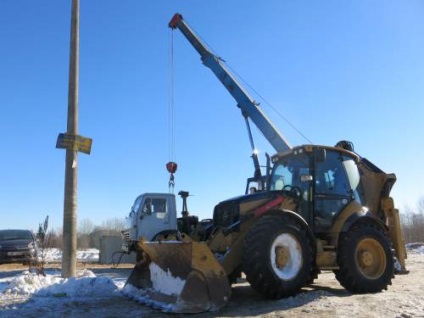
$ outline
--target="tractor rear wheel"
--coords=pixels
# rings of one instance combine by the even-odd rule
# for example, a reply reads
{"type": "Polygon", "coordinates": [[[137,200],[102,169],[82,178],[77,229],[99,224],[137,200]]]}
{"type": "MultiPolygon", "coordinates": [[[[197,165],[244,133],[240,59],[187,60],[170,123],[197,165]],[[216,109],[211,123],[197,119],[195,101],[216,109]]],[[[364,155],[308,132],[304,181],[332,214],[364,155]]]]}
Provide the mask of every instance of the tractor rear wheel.
{"type": "Polygon", "coordinates": [[[251,285],[254,290],[266,298],[271,299],[277,299],[294,295],[299,292],[300,289],[306,285],[310,277],[313,261],[311,243],[307,235],[300,224],[292,218],[275,215],[273,216],[264,216],[249,232],[245,240],[243,259],[243,269],[247,280],[251,285]]]}
{"type": "Polygon", "coordinates": [[[378,292],[386,288],[391,284],[391,280],[394,275],[394,262],[389,241],[384,231],[377,226],[369,223],[363,223],[353,227],[353,228],[341,236],[339,246],[337,259],[338,261],[339,269],[335,271],[336,278],[344,288],[354,293],[369,293],[378,292]]]}

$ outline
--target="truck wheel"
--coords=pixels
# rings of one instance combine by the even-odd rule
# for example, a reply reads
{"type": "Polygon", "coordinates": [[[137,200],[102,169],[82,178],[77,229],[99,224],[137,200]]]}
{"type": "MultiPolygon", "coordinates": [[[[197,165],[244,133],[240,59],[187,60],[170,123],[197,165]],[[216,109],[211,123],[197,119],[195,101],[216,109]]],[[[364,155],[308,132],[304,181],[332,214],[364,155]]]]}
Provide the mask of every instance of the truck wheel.
{"type": "Polygon", "coordinates": [[[338,261],[339,269],[335,271],[336,278],[344,288],[353,293],[367,293],[378,292],[386,288],[391,284],[391,280],[394,275],[394,264],[389,241],[382,229],[370,223],[364,223],[353,227],[349,232],[343,234],[340,239],[337,259],[338,261]]]}
{"type": "Polygon", "coordinates": [[[273,299],[277,299],[294,295],[305,285],[310,278],[313,263],[311,243],[301,226],[294,220],[288,217],[274,216],[264,216],[249,232],[245,240],[243,260],[243,269],[247,280],[251,285],[254,290],[266,298],[273,299]]]}

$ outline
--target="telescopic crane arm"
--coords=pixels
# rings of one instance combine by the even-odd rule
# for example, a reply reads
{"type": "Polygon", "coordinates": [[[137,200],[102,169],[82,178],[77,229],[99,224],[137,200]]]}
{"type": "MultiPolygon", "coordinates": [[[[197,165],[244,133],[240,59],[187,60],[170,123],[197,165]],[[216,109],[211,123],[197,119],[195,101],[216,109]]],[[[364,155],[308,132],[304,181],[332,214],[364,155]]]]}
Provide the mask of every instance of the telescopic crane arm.
{"type": "Polygon", "coordinates": [[[276,152],[283,152],[292,148],[259,107],[257,103],[251,98],[227,68],[222,60],[209,51],[205,44],[199,39],[186,23],[183,18],[182,15],[177,13],[173,17],[169,23],[169,27],[173,29],[178,28],[197,51],[200,54],[203,64],[212,70],[212,71],[236,101],[248,125],[247,118],[250,118],[257,127],[274,148],[276,152]]]}

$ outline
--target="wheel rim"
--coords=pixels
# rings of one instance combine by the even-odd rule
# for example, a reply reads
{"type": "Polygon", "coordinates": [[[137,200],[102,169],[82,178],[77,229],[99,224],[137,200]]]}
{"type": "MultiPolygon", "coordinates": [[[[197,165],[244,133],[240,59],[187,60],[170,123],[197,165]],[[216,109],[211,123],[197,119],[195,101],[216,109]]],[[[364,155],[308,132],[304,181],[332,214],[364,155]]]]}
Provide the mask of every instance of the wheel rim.
{"type": "Polygon", "coordinates": [[[301,268],[303,263],[302,250],[301,246],[298,240],[292,235],[284,233],[276,237],[271,247],[271,251],[270,255],[272,268],[277,276],[281,279],[286,280],[290,280],[296,277],[299,272],[301,268]]]}
{"type": "Polygon", "coordinates": [[[385,252],[383,247],[377,240],[373,239],[363,239],[358,245],[356,251],[356,258],[357,266],[360,272],[365,276],[370,279],[375,279],[381,277],[385,270],[386,266],[386,257],[385,252]]]}

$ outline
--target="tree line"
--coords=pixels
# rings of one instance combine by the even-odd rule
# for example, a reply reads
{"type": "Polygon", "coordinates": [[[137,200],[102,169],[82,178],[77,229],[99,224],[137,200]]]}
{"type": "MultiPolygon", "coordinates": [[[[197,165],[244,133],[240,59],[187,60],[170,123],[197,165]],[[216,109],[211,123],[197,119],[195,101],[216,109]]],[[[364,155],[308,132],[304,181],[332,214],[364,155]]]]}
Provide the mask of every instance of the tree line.
{"type": "MultiPolygon", "coordinates": [[[[120,236],[125,226],[125,220],[118,218],[113,218],[102,222],[102,225],[95,225],[90,219],[84,219],[78,223],[77,238],[77,243],[78,249],[96,248],[100,250],[100,240],[102,236],[120,236]]],[[[63,245],[63,233],[61,228],[45,231],[43,248],[57,248],[62,249],[63,245]]]]}
{"type": "Polygon", "coordinates": [[[419,199],[419,200],[417,205],[415,209],[414,209],[406,205],[402,211],[401,210],[400,216],[402,228],[404,239],[406,243],[420,242],[424,242],[424,196],[419,199]]]}

